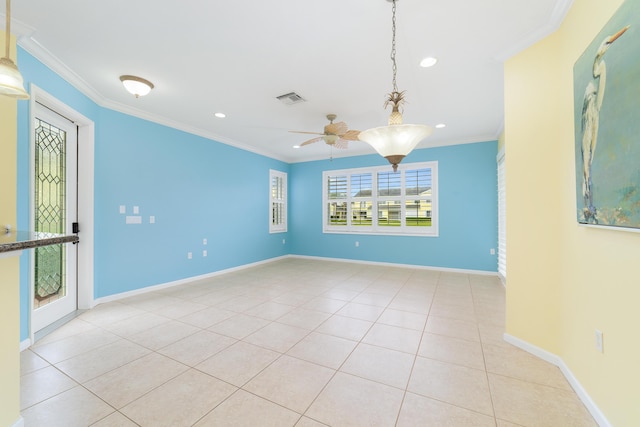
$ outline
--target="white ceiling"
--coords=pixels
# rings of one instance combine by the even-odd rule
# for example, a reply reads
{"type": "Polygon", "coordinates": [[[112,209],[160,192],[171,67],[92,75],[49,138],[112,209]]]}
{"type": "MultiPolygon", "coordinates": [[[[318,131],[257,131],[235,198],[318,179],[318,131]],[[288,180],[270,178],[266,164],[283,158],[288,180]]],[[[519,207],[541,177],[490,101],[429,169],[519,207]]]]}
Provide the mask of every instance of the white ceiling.
{"type": "MultiPolygon", "coordinates": [[[[12,0],[12,29],[19,37],[19,44],[101,105],[290,162],[329,158],[330,148],[323,141],[297,149],[291,147],[309,138],[287,130],[322,131],[328,113],[334,113],[352,129],[360,130],[385,125],[390,110],[383,110],[384,95],[391,91],[391,3],[386,0],[230,0],[108,0],[12,0]],[[123,74],[140,75],[156,84],[150,95],[137,99],[125,91],[118,78],[123,74]],[[288,106],[279,102],[275,97],[294,91],[306,99],[304,103],[288,106]],[[217,111],[228,114],[224,120],[213,117],[217,111]]],[[[397,38],[398,88],[407,92],[404,123],[447,124],[421,144],[448,145],[496,139],[503,127],[503,60],[557,29],[573,0],[397,0],[397,38]],[[417,65],[424,56],[437,56],[439,63],[428,70],[417,65]]],[[[375,152],[364,142],[354,141],[347,150],[333,150],[334,157],[375,152]]]]}

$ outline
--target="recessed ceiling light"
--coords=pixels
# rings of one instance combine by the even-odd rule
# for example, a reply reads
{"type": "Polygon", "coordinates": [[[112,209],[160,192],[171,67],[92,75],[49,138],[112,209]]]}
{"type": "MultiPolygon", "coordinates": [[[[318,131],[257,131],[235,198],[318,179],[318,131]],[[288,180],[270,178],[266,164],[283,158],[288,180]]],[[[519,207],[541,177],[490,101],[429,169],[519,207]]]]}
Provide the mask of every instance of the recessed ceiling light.
{"type": "Polygon", "coordinates": [[[216,116],[214,117],[221,118],[225,118],[226,116],[226,114],[219,112],[218,112],[214,114],[216,116]]]}
{"type": "Polygon", "coordinates": [[[420,62],[420,66],[426,68],[434,66],[438,61],[437,58],[433,57],[426,57],[420,62]]]}
{"type": "Polygon", "coordinates": [[[441,124],[437,124],[435,127],[439,129],[445,128],[447,126],[443,123],[439,123],[441,124]]]}
{"type": "Polygon", "coordinates": [[[294,145],[293,148],[296,149],[300,148],[300,145],[294,145]]]}

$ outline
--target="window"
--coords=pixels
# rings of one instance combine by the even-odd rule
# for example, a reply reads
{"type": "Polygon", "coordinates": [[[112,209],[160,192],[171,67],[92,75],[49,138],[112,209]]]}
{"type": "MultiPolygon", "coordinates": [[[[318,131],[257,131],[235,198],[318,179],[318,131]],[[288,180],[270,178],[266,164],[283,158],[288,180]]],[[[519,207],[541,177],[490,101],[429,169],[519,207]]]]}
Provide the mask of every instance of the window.
{"type": "Polygon", "coordinates": [[[269,229],[270,233],[287,232],[287,174],[283,172],[272,170],[270,170],[270,220],[269,229]]]}
{"type": "Polygon", "coordinates": [[[425,235],[438,236],[437,217],[437,162],[403,164],[396,173],[387,166],[323,172],[323,232],[330,233],[397,234],[404,235],[425,235]]]}

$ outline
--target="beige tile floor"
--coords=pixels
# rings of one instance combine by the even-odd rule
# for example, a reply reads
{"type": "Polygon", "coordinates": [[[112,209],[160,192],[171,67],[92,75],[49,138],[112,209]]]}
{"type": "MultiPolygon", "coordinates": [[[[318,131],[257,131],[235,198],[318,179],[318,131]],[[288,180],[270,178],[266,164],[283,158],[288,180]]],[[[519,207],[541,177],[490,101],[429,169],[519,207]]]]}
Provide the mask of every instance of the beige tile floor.
{"type": "Polygon", "coordinates": [[[21,407],[26,426],[300,426],[596,426],[594,421],[558,369],[504,342],[504,289],[496,277],[403,268],[290,258],[205,280],[99,305],[50,334],[22,353],[21,407]]]}

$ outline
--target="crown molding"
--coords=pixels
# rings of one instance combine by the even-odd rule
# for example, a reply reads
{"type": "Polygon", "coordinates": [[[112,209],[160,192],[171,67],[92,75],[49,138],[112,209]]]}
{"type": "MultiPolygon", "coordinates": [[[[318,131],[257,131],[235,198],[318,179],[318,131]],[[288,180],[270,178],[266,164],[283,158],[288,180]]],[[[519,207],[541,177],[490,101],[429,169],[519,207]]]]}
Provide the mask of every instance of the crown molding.
{"type": "Polygon", "coordinates": [[[102,105],[106,102],[106,98],[104,97],[76,73],[71,69],[52,53],[38,42],[32,35],[26,35],[18,37],[18,45],[29,53],[62,78],[97,104],[102,105]]]}
{"type": "MultiPolygon", "coordinates": [[[[461,139],[444,139],[438,140],[425,146],[418,145],[412,152],[418,150],[442,147],[462,145],[494,141],[498,140],[500,134],[487,133],[461,139]]],[[[379,155],[374,149],[369,147],[368,151],[346,152],[342,149],[340,152],[334,151],[331,155],[330,153],[308,156],[302,159],[298,158],[290,158],[286,161],[292,164],[334,159],[371,155],[379,155]]]]}
{"type": "Polygon", "coordinates": [[[500,62],[504,62],[511,57],[536,43],[557,30],[561,25],[573,4],[574,0],[557,0],[556,4],[546,25],[538,28],[514,43],[507,49],[494,55],[494,59],[500,62]]]}
{"type": "Polygon", "coordinates": [[[265,150],[261,150],[255,147],[237,141],[194,126],[188,125],[182,122],[170,119],[166,117],[153,114],[103,97],[103,102],[98,104],[102,107],[109,109],[131,116],[152,122],[204,138],[216,142],[220,143],[277,160],[287,162],[288,160],[277,156],[265,150]]]}
{"type": "Polygon", "coordinates": [[[496,140],[500,138],[501,134],[503,133],[505,128],[505,124],[504,115],[503,115],[497,129],[495,134],[495,138],[496,140]]]}
{"type": "Polygon", "coordinates": [[[29,27],[23,26],[25,30],[18,38],[18,45],[45,65],[71,85],[98,105],[115,111],[152,122],[217,142],[280,161],[287,162],[289,161],[265,150],[259,149],[229,138],[165,117],[157,115],[117,102],[105,97],[36,40],[32,35],[36,31],[29,27]]]}

